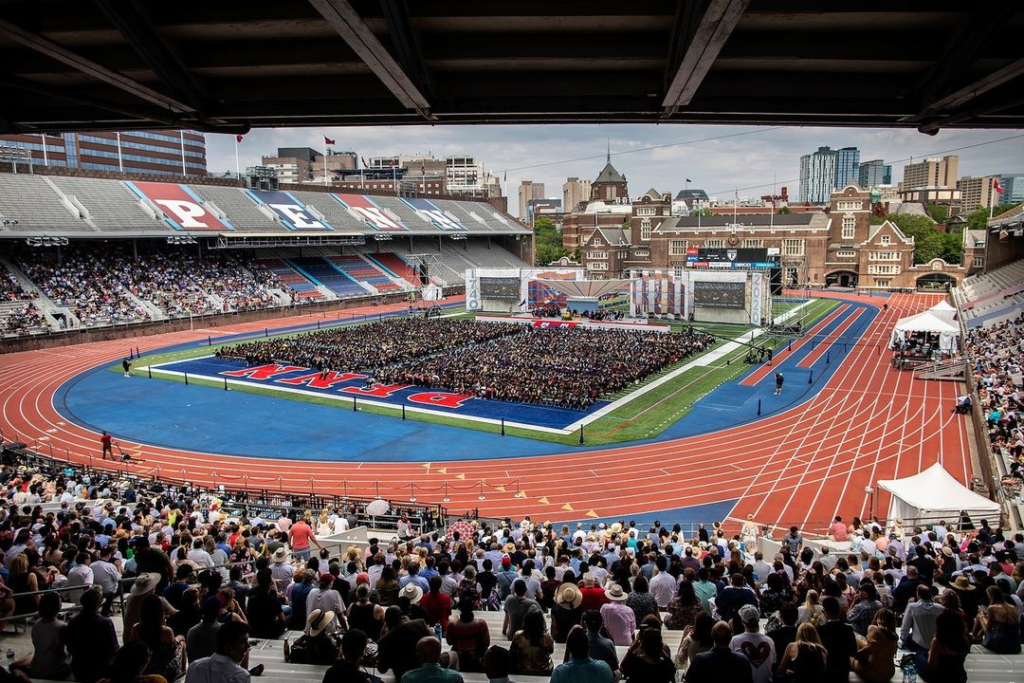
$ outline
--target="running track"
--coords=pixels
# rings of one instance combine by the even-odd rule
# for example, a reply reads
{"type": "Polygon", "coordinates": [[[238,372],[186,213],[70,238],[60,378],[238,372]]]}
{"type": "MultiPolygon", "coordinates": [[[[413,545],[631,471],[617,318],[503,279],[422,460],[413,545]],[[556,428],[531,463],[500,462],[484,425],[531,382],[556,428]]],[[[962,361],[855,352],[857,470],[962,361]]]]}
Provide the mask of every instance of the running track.
{"type": "MultiPolygon", "coordinates": [[[[738,499],[733,516],[752,514],[758,522],[796,523],[819,529],[837,513],[849,516],[868,513],[866,486],[878,480],[915,474],[938,460],[962,483],[970,480],[971,464],[965,418],[949,412],[958,388],[955,383],[914,381],[911,373],[891,370],[884,345],[895,320],[937,303],[937,296],[898,295],[885,299],[836,294],[839,299],[888,304],[817,396],[804,404],[749,425],[694,437],[621,447],[501,460],[419,463],[341,463],[280,461],[246,457],[221,456],[122,442],[123,448],[146,462],[129,466],[140,474],[186,475],[192,482],[301,490],[341,493],[344,478],[349,495],[372,496],[378,486],[382,497],[409,498],[409,481],[416,481],[419,502],[440,502],[445,483],[455,512],[479,506],[482,515],[557,520],[581,519],[589,512],[602,518],[636,515],[738,499]]],[[[98,434],[65,422],[52,406],[53,394],[64,381],[88,369],[119,360],[131,344],[146,351],[220,335],[315,321],[319,315],[262,322],[0,356],[0,396],[4,434],[64,456],[81,463],[98,454],[98,434]]],[[[888,499],[879,492],[876,510],[884,514],[888,499]]],[[[397,307],[370,308],[373,313],[397,307]]]]}

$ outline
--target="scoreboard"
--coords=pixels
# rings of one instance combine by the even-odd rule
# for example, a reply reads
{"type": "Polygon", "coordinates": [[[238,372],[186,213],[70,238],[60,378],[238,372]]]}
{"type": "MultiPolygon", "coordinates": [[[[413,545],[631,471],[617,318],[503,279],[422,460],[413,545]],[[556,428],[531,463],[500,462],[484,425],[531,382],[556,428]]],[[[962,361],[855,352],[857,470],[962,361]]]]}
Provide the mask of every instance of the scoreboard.
{"type": "Polygon", "coordinates": [[[480,277],[480,292],[483,299],[495,299],[519,301],[521,297],[520,292],[520,277],[480,277]]]}
{"type": "Polygon", "coordinates": [[[687,258],[686,265],[690,268],[715,269],[769,269],[778,266],[768,257],[768,250],[763,248],[704,248],[692,247],[687,249],[687,258]]]}

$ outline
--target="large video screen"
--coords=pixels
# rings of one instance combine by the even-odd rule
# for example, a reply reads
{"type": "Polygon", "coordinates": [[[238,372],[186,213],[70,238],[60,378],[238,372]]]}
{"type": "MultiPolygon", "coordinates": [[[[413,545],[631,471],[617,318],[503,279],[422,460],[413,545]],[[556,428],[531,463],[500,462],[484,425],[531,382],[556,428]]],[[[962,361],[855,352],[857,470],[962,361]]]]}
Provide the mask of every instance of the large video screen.
{"type": "Polygon", "coordinates": [[[687,266],[691,268],[730,269],[764,269],[773,267],[773,263],[768,256],[768,250],[763,248],[735,248],[737,249],[692,247],[687,250],[687,266]]]}
{"type": "Polygon", "coordinates": [[[520,278],[516,277],[490,277],[490,278],[480,278],[480,289],[482,298],[487,299],[520,300],[520,278]]]}
{"type": "Polygon", "coordinates": [[[694,297],[694,304],[698,307],[721,308],[736,308],[741,309],[745,308],[745,282],[729,282],[695,281],[693,285],[694,297]]]}

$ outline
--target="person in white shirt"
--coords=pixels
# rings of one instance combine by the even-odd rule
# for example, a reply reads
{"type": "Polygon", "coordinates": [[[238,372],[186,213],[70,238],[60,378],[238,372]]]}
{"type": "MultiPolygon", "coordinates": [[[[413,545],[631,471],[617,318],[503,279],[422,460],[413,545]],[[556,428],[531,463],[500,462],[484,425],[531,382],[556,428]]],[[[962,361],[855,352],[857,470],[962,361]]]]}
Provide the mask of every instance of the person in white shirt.
{"type": "Polygon", "coordinates": [[[68,572],[66,586],[69,587],[80,586],[84,589],[67,591],[65,594],[66,599],[77,604],[85,588],[94,584],[94,573],[90,567],[91,557],[88,553],[82,552],[76,556],[76,565],[68,572]]]}
{"type": "Polygon", "coordinates": [[[207,568],[211,568],[215,566],[212,558],[208,552],[204,549],[204,541],[200,538],[196,538],[193,542],[193,548],[187,554],[187,559],[195,563],[200,569],[207,568]]]}
{"type": "Polygon", "coordinates": [[[655,572],[650,582],[650,592],[654,597],[660,609],[666,609],[669,603],[676,593],[678,584],[675,578],[667,572],[667,560],[665,556],[659,556],[655,561],[655,572]]]}
{"type": "Polygon", "coordinates": [[[249,649],[249,626],[243,622],[229,621],[219,628],[216,635],[216,653],[210,657],[199,659],[190,664],[184,683],[250,683],[252,674],[239,664],[247,660],[249,649]]]}
{"type": "Polygon", "coordinates": [[[344,616],[346,607],[339,593],[331,587],[334,580],[333,574],[323,572],[320,576],[318,587],[311,590],[306,598],[306,618],[315,609],[320,609],[324,613],[329,611],[334,613],[335,617],[328,629],[332,632],[340,627],[343,631],[347,629],[344,616]]]}
{"type": "Polygon", "coordinates": [[[100,559],[90,565],[93,575],[93,583],[101,588],[104,596],[103,614],[109,616],[111,602],[117,593],[122,574],[113,560],[111,548],[107,547],[100,550],[100,559]]]}
{"type": "Polygon", "coordinates": [[[744,626],[744,632],[733,637],[730,644],[730,648],[733,652],[743,655],[751,664],[754,683],[771,683],[776,657],[774,642],[771,638],[758,632],[760,614],[757,607],[750,605],[745,605],[739,610],[738,614],[744,626]]]}

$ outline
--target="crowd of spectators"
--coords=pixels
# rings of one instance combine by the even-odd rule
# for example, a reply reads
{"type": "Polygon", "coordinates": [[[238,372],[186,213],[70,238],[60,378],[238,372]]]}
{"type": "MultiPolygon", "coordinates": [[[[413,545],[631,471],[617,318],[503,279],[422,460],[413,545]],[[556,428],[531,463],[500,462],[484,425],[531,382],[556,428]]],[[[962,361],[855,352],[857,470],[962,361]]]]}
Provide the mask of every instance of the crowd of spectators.
{"type": "Polygon", "coordinates": [[[1014,319],[969,330],[964,341],[965,350],[972,365],[972,370],[979,397],[979,406],[986,421],[990,442],[995,452],[1005,460],[1012,478],[1024,480],[1021,468],[1024,463],[1024,428],[1020,416],[1024,400],[1024,312],[1014,319]]]}
{"type": "MultiPolygon", "coordinates": [[[[291,296],[291,291],[276,275],[254,260],[220,253],[208,253],[200,256],[184,246],[180,251],[151,251],[134,255],[121,246],[90,247],[73,246],[62,249],[60,254],[22,251],[18,256],[17,264],[57,306],[67,306],[83,325],[132,322],[146,319],[150,314],[131,297],[150,302],[170,316],[223,313],[264,308],[277,305],[270,289],[279,289],[291,296]]],[[[13,276],[6,272],[0,283],[0,299],[24,298],[13,276]]]]}
{"type": "Polygon", "coordinates": [[[551,405],[584,411],[597,401],[681,360],[710,348],[715,338],[704,334],[671,334],[617,329],[599,330],[580,327],[537,328],[519,325],[521,331],[499,340],[451,349],[428,358],[397,363],[376,373],[376,378],[385,383],[412,384],[521,403],[551,405]]]}
{"type": "Polygon", "coordinates": [[[43,329],[49,327],[44,316],[35,306],[30,300],[14,309],[8,311],[4,319],[4,323],[3,331],[7,333],[19,334],[23,334],[32,330],[43,329]]]}
{"type": "Polygon", "coordinates": [[[360,327],[317,331],[285,339],[263,340],[222,348],[218,356],[244,359],[249,365],[282,362],[318,369],[369,373],[377,381],[387,384],[408,384],[515,402],[550,405],[584,410],[600,399],[680,360],[701,352],[713,345],[715,338],[704,334],[664,334],[645,331],[574,328],[539,329],[523,324],[420,319],[387,320],[360,327]]]}
{"type": "Polygon", "coordinates": [[[417,359],[452,348],[477,344],[522,332],[522,326],[509,323],[478,324],[467,320],[443,320],[424,318],[405,318],[375,322],[367,325],[315,331],[289,338],[257,341],[221,348],[218,356],[240,358],[251,364],[263,364],[278,361],[284,361],[322,370],[332,369],[350,371],[373,372],[405,359],[417,359]]]}
{"type": "Polygon", "coordinates": [[[147,318],[147,312],[133,300],[125,287],[106,266],[104,257],[98,252],[70,247],[61,248],[61,253],[24,254],[18,260],[18,266],[39,288],[45,296],[58,306],[67,307],[83,325],[131,322],[147,318]]]}
{"type": "Polygon", "coordinates": [[[827,532],[838,543],[849,543],[849,552],[815,553],[795,526],[781,539],[782,549],[770,562],[751,550],[760,528],[751,521],[731,538],[718,523],[687,536],[678,525],[641,527],[632,522],[566,526],[507,520],[497,525],[463,521],[446,530],[423,534],[403,519],[395,535],[333,552],[318,540],[355,523],[350,512],[329,509],[268,517],[226,514],[219,499],[159,485],[137,488],[68,472],[53,476],[9,466],[0,469],[0,615],[37,613],[31,632],[34,653],[14,661],[12,669],[42,678],[139,680],[137,675],[158,675],[168,681],[249,680],[246,638],[278,639],[289,629],[304,631],[282,650],[290,663],[330,665],[323,681],[367,680],[361,668],[393,673],[399,681],[461,680],[454,670],[487,672],[487,676],[550,675],[552,681],[671,683],[682,668],[687,683],[711,681],[847,681],[851,670],[867,682],[888,681],[895,673],[899,648],[925,681],[966,681],[964,661],[974,641],[1000,654],[1019,654],[1024,578],[1024,534],[1008,538],[985,522],[966,532],[940,522],[927,529],[835,520],[827,532]],[[74,615],[62,622],[57,587],[72,588],[63,600],[78,603],[74,615]],[[479,614],[485,610],[504,613],[499,636],[479,614]],[[665,631],[682,631],[674,653],[665,644],[665,631]],[[554,661],[555,643],[565,643],[565,662],[554,661]],[[120,638],[111,618],[121,619],[120,638]]]}

